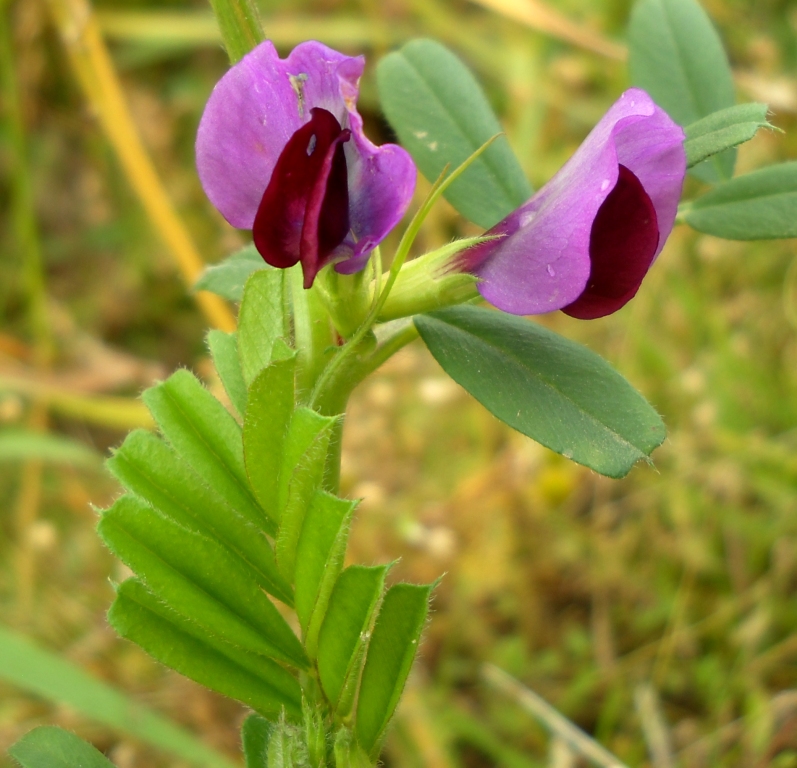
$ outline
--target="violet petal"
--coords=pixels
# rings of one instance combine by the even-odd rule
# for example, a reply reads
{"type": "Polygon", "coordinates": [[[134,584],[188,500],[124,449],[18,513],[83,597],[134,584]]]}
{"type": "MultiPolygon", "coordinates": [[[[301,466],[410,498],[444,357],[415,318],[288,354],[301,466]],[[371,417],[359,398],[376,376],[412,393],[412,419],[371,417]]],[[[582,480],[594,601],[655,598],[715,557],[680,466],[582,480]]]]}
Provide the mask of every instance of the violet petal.
{"type": "Polygon", "coordinates": [[[561,170],[526,203],[488,232],[505,236],[501,240],[487,242],[465,253],[463,266],[482,278],[478,288],[486,299],[499,308],[514,314],[537,314],[559,309],[573,303],[584,292],[590,273],[590,237],[593,223],[601,206],[616,185],[621,162],[639,179],[655,210],[659,230],[658,253],[672,228],[685,174],[685,154],[683,148],[683,131],[640,89],[629,89],[612,106],[561,170]]]}
{"type": "Polygon", "coordinates": [[[359,80],[364,66],[363,57],[348,57],[312,40],[299,45],[282,61],[269,41],[262,43],[228,71],[213,90],[200,123],[196,145],[197,167],[206,195],[230,223],[239,228],[251,228],[279,156],[292,135],[310,119],[310,112],[315,106],[328,110],[353,137],[344,149],[348,173],[350,231],[331,257],[342,262],[337,269],[353,273],[363,267],[370,252],[402,218],[414,191],[416,171],[410,156],[401,148],[390,143],[376,148],[362,133],[362,120],[356,110],[359,80]]]}
{"type": "Polygon", "coordinates": [[[371,252],[401,220],[409,205],[415,188],[417,172],[410,155],[400,146],[393,144],[385,144],[378,147],[371,143],[362,131],[362,118],[353,110],[349,116],[349,126],[352,131],[352,140],[345,148],[349,177],[350,213],[352,234],[351,257],[335,266],[337,271],[346,274],[357,272],[364,267],[371,252]]]}
{"type": "MultiPolygon", "coordinates": [[[[348,175],[351,235],[336,253],[336,271],[349,275],[360,270],[365,266],[371,252],[400,221],[411,201],[415,186],[417,173],[414,163],[406,150],[395,144],[374,145],[364,134],[362,118],[356,110],[356,104],[359,93],[359,80],[363,71],[364,61],[362,57],[353,58],[344,57],[334,60],[334,76],[331,69],[321,77],[308,77],[305,86],[305,97],[308,104],[323,106],[338,116],[332,107],[337,105],[345,110],[339,117],[342,126],[347,127],[352,131],[352,140],[344,146],[348,175]]],[[[315,65],[317,72],[319,51],[308,43],[297,47],[289,57],[295,66],[305,66],[308,71],[315,65]]],[[[331,68],[334,59],[327,55],[331,68]]]]}
{"type": "Polygon", "coordinates": [[[290,138],[306,120],[299,117],[297,95],[292,86],[284,65],[271,42],[267,41],[258,46],[228,71],[216,85],[208,101],[199,125],[196,143],[197,168],[202,185],[211,202],[234,227],[251,229],[261,200],[279,155],[290,138]]]}

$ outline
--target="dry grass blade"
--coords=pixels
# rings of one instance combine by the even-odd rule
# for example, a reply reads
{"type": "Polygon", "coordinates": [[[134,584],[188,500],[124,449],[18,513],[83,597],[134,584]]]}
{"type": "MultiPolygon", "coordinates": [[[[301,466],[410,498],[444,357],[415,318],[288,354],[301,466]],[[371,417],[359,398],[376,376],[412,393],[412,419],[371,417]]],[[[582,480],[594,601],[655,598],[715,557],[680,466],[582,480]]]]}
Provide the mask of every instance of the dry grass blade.
{"type": "MultiPolygon", "coordinates": [[[[296,14],[285,18],[275,14],[267,17],[264,25],[269,39],[278,47],[292,47],[308,39],[317,40],[333,47],[350,47],[354,49],[374,46],[383,42],[396,45],[412,36],[412,29],[401,22],[386,24],[377,19],[364,19],[356,16],[296,14]]],[[[213,14],[202,11],[132,11],[100,10],[96,15],[103,34],[108,38],[118,41],[152,44],[198,46],[216,46],[222,40],[213,14]]]]}
{"type": "Polygon", "coordinates": [[[628,55],[625,47],[609,40],[597,33],[578,25],[552,8],[537,0],[471,0],[476,3],[508,18],[521,23],[536,31],[546,34],[573,45],[619,61],[624,61],[628,55]]]}
{"type": "Polygon", "coordinates": [[[550,743],[549,758],[549,764],[548,768],[576,768],[578,756],[569,745],[567,741],[558,736],[553,736],[550,743]]]}
{"type": "Polygon", "coordinates": [[[634,697],[636,707],[642,726],[653,768],[674,768],[675,764],[669,731],[661,709],[661,704],[657,691],[648,682],[637,686],[634,697]]]}
{"type": "MultiPolygon", "coordinates": [[[[17,541],[17,555],[15,564],[16,586],[16,620],[19,626],[27,624],[30,620],[34,605],[34,592],[36,577],[36,552],[31,540],[30,534],[38,516],[41,503],[43,462],[39,459],[31,459],[23,464],[14,511],[14,518],[17,541]]],[[[42,403],[38,400],[33,406],[29,419],[29,426],[33,431],[44,432],[47,428],[47,412],[42,403]]]]}
{"type": "Polygon", "coordinates": [[[603,768],[628,768],[621,761],[560,713],[540,696],[494,665],[486,664],[482,666],[481,676],[489,684],[513,699],[520,707],[533,716],[547,728],[553,736],[566,742],[569,747],[580,755],[603,768]]]}
{"type": "Polygon", "coordinates": [[[144,404],[138,399],[116,396],[103,396],[81,392],[34,378],[9,375],[0,375],[0,392],[8,391],[30,397],[45,405],[54,412],[67,417],[108,428],[126,430],[137,428],[152,428],[154,424],[144,404]]]}
{"type": "MultiPolygon", "coordinates": [[[[725,751],[745,737],[745,717],[740,717],[705,735],[687,745],[677,753],[678,764],[691,765],[705,765],[712,755],[715,760],[718,752],[725,751]]],[[[760,716],[771,717],[779,727],[771,739],[769,751],[776,751],[780,741],[785,737],[787,741],[793,739],[797,714],[797,690],[790,689],[782,691],[771,698],[762,712],[760,716]]],[[[756,768],[764,768],[773,764],[771,759],[774,755],[764,754],[760,763],[756,764],[756,768]]],[[[789,744],[793,749],[793,741],[789,744]]]]}
{"type": "MultiPolygon", "coordinates": [[[[99,120],[148,216],[168,246],[183,277],[190,287],[204,268],[204,263],[164,188],[137,131],[126,103],[113,63],[102,39],[98,23],[87,0],[49,0],[49,5],[78,80],[99,120]]],[[[235,327],[235,320],[229,308],[221,298],[205,292],[198,292],[195,297],[208,320],[215,327],[231,332],[235,327]]]]}
{"type": "MultiPolygon", "coordinates": [[[[27,161],[28,155],[25,123],[16,72],[11,31],[8,24],[9,17],[2,6],[0,22],[0,84],[4,105],[4,132],[12,148],[12,216],[17,244],[23,256],[23,273],[28,305],[28,324],[34,340],[31,357],[38,374],[49,369],[53,354],[52,330],[47,309],[46,286],[33,187],[27,161]]],[[[30,534],[38,516],[41,503],[43,463],[34,458],[23,463],[13,512],[17,541],[15,566],[16,586],[16,619],[21,624],[28,623],[33,612],[36,575],[36,556],[30,534]]],[[[28,419],[31,431],[44,433],[47,429],[47,411],[42,401],[34,400],[28,419]]]]}

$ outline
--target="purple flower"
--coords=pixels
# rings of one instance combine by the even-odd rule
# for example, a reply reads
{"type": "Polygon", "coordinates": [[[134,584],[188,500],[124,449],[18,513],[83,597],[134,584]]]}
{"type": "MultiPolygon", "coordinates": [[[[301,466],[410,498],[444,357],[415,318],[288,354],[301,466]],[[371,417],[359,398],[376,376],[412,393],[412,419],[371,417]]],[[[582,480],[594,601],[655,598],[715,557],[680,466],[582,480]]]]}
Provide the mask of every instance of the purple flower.
{"type": "Polygon", "coordinates": [[[267,263],[284,269],[301,261],[305,287],[310,287],[321,267],[335,262],[337,271],[348,275],[363,269],[372,250],[402,218],[413,194],[416,168],[405,150],[390,143],[377,148],[365,137],[356,107],[359,80],[364,68],[364,57],[348,57],[317,42],[305,42],[296,47],[284,61],[280,59],[271,41],[260,44],[227,72],[212,92],[199,125],[196,147],[198,173],[207,196],[232,226],[253,230],[254,243],[267,263]]]}
{"type": "Polygon", "coordinates": [[[461,253],[458,267],[480,277],[479,292],[493,305],[512,314],[539,314],[559,309],[576,318],[591,319],[615,312],[633,297],[673,227],[686,169],[683,130],[640,89],[629,89],[611,107],[565,166],[533,197],[486,233],[503,236],[461,253]]]}

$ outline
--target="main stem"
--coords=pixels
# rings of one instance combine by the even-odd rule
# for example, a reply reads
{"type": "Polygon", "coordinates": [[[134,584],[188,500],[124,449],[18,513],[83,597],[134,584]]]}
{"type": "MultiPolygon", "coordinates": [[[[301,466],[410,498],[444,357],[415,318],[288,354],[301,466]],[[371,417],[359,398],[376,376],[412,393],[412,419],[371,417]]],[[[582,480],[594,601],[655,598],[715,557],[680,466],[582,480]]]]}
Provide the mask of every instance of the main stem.
{"type": "Polygon", "coordinates": [[[231,62],[235,63],[265,39],[263,31],[255,4],[250,0],[209,0],[216,16],[224,44],[231,62]]]}

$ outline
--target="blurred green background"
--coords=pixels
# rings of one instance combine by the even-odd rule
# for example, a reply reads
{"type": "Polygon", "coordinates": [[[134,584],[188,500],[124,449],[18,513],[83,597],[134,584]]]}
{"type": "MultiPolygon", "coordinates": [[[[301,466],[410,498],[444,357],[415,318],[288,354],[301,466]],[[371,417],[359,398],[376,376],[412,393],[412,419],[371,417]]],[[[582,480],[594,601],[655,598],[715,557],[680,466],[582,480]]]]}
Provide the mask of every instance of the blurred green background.
{"type": "MultiPolygon", "coordinates": [[[[797,265],[792,241],[747,244],[722,241],[678,227],[634,302],[612,317],[584,324],[558,314],[538,319],[610,359],[664,415],[670,434],[651,467],[638,466],[625,481],[608,481],[551,453],[501,425],[445,376],[418,343],[402,352],[356,391],[347,421],[343,459],[343,492],[363,498],[348,557],[367,564],[401,558],[394,577],[428,582],[444,572],[424,645],[386,749],[385,765],[407,768],[579,766],[578,760],[514,699],[485,680],[484,663],[495,664],[544,697],[629,765],[665,768],[797,766],[797,265]]],[[[234,758],[244,709],[159,666],[107,628],[104,615],[124,571],[94,535],[95,511],[120,493],[100,461],[131,427],[149,423],[137,393],[179,366],[188,366],[220,393],[203,341],[209,317],[229,321],[224,308],[199,308],[176,265],[176,252],[191,273],[191,252],[212,263],[245,242],[205,200],[193,166],[193,138],[206,97],[228,65],[208,9],[200,0],[103,0],[90,17],[82,0],[4,0],[2,10],[0,169],[0,621],[190,729],[234,758]],[[131,111],[132,125],[113,99],[118,84],[131,111]],[[150,156],[162,187],[142,170],[150,156]]],[[[628,82],[622,59],[627,0],[308,0],[262,1],[264,28],[283,53],[307,37],[368,58],[360,105],[370,137],[380,143],[393,138],[379,111],[372,67],[382,54],[413,36],[435,36],[464,58],[483,84],[536,188],[556,171],[628,82]]],[[[738,173],[797,155],[797,6],[787,0],[712,0],[706,4],[729,49],[741,100],[766,101],[785,136],[765,131],[739,151],[738,173]]],[[[121,768],[183,764],[83,715],[0,681],[0,753],[35,724],[58,723],[93,741],[121,768]]],[[[475,231],[442,203],[428,221],[415,248],[426,250],[475,231]]]]}

